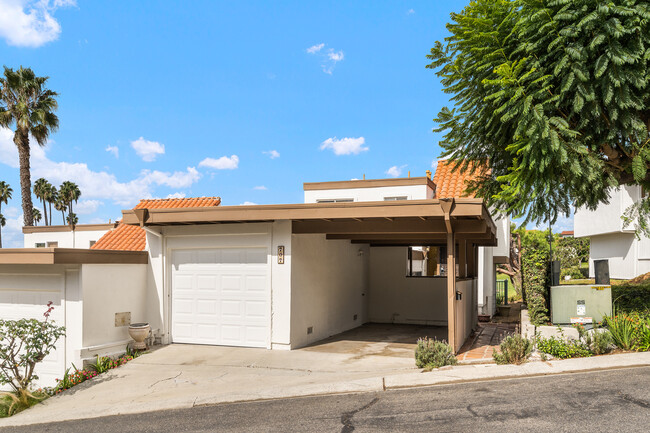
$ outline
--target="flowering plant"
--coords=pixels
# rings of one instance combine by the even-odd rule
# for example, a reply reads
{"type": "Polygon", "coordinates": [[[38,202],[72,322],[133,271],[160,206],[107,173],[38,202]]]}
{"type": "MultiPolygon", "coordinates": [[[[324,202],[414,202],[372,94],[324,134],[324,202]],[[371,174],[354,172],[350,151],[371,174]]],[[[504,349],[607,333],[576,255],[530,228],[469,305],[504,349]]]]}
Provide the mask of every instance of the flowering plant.
{"type": "Polygon", "coordinates": [[[44,315],[45,319],[41,321],[34,319],[6,320],[0,319],[0,385],[8,385],[17,393],[27,392],[32,382],[38,378],[34,371],[36,366],[40,362],[54,350],[56,343],[60,337],[65,335],[65,327],[57,326],[53,321],[49,321],[49,315],[54,308],[50,300],[44,315]]]}

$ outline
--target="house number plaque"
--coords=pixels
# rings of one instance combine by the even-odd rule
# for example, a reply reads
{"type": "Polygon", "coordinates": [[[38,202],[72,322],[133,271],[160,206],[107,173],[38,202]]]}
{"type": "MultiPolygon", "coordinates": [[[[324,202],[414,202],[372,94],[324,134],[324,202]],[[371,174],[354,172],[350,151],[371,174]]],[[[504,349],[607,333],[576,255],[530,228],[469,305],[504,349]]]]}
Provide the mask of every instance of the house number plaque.
{"type": "Polygon", "coordinates": [[[284,256],[284,246],[278,246],[277,254],[277,258],[278,264],[284,264],[285,257],[284,256]]]}

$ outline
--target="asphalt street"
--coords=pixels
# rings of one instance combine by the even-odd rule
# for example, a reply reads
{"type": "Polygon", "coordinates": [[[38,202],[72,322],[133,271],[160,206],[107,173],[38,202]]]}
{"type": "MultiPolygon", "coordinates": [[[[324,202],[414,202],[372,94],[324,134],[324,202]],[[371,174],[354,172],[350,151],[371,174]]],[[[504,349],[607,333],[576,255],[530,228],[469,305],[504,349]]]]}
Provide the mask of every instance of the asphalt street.
{"type": "Polygon", "coordinates": [[[650,366],[615,370],[516,379],[498,380],[370,393],[320,396],[197,407],[189,409],[154,412],[0,429],[0,432],[165,432],[365,432],[388,431],[483,432],[566,432],[587,431],[650,432],[650,366]]]}

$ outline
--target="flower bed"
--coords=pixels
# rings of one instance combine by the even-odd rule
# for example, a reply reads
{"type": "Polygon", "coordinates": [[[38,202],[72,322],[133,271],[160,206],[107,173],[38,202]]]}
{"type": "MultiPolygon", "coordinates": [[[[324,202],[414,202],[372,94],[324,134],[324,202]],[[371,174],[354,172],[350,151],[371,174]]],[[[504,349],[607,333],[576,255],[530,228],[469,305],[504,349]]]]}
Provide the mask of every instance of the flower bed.
{"type": "Polygon", "coordinates": [[[93,378],[105,372],[125,364],[141,355],[142,352],[132,351],[127,348],[127,352],[123,355],[117,358],[103,357],[98,357],[95,363],[90,364],[89,368],[80,370],[73,366],[74,372],[70,373],[70,368],[67,369],[62,379],[56,379],[57,383],[55,387],[42,390],[50,395],[54,395],[59,394],[70,388],[93,378]]]}

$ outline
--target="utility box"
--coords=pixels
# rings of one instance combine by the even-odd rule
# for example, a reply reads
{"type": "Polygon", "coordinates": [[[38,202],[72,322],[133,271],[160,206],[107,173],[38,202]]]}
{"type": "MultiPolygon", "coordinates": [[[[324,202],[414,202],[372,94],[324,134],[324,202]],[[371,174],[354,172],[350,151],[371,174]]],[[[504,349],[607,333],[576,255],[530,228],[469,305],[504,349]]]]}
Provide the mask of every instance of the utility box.
{"type": "Polygon", "coordinates": [[[553,324],[585,324],[594,323],[602,321],[603,316],[611,316],[612,312],[612,297],[610,285],[561,285],[551,287],[551,320],[553,324]]]}

